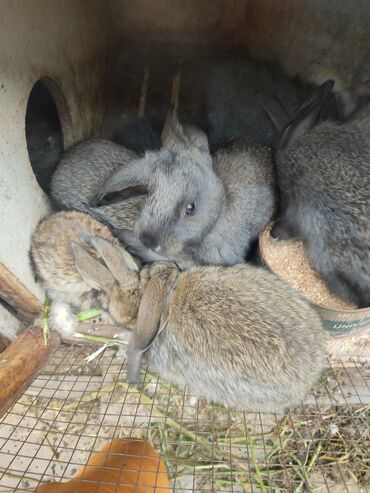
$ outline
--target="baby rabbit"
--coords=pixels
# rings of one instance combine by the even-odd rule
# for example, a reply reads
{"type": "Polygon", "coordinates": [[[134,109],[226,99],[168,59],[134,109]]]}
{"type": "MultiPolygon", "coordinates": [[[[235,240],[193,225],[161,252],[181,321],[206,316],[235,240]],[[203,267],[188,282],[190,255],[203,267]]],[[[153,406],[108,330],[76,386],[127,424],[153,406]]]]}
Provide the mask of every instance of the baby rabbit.
{"type": "Polygon", "coordinates": [[[104,139],[90,139],[81,142],[72,147],[61,160],[52,178],[51,185],[51,195],[58,206],[67,209],[75,209],[89,213],[113,228],[132,230],[134,224],[145,201],[146,190],[139,183],[135,186],[127,189],[114,200],[107,201],[102,207],[91,207],[91,202],[100,188],[113,172],[137,158],[137,154],[119,145],[104,139]]]}
{"type": "MultiPolygon", "coordinates": [[[[296,110],[311,94],[315,93],[315,88],[287,76],[276,66],[262,62],[240,58],[227,61],[217,65],[212,71],[206,84],[205,95],[205,107],[208,133],[211,150],[222,147],[231,139],[247,136],[266,146],[270,146],[275,135],[275,128],[257,99],[256,94],[260,92],[268,92],[280,100],[290,118],[296,110]]],[[[335,119],[339,116],[334,95],[330,93],[323,106],[321,116],[323,120],[331,117],[335,119]]]]}
{"type": "Polygon", "coordinates": [[[281,199],[281,212],[280,219],[272,229],[272,235],[276,238],[282,240],[294,237],[303,239],[311,265],[324,279],[331,290],[343,298],[356,304],[361,308],[370,305],[370,106],[369,101],[366,107],[361,108],[347,123],[324,122],[312,128],[320,108],[318,104],[312,104],[304,108],[284,129],[279,137],[276,161],[281,199]]]}
{"type": "Polygon", "coordinates": [[[144,158],[113,174],[100,192],[99,196],[126,189],[134,175],[148,184],[148,196],[135,227],[138,242],[155,253],[174,261],[184,269],[195,263],[231,265],[243,262],[251,244],[273,215],[275,207],[275,176],[270,150],[248,139],[237,140],[216,154],[213,160],[209,151],[207,138],[202,131],[188,126],[183,128],[173,110],[168,116],[162,134],[163,148],[158,152],[147,153],[144,158]],[[131,174],[128,178],[128,168],[131,174]]]}
{"type": "MultiPolygon", "coordinates": [[[[113,274],[99,261],[94,249],[90,245],[90,240],[95,237],[100,238],[118,247],[118,241],[111,233],[107,227],[85,213],[73,211],[57,213],[41,221],[32,237],[30,254],[37,279],[46,291],[47,295],[52,301],[50,320],[51,326],[62,333],[69,334],[74,332],[77,324],[72,307],[76,312],[98,306],[108,311],[113,320],[129,328],[133,328],[132,313],[127,307],[123,307],[121,301],[128,291],[136,289],[130,282],[130,273],[126,276],[122,267],[117,263],[117,271],[113,274]]],[[[132,272],[138,272],[138,265],[124,249],[119,258],[125,258],[125,266],[129,265],[132,272]]],[[[134,275],[135,283],[137,274],[134,275]]]]}
{"type": "Polygon", "coordinates": [[[309,87],[286,76],[278,68],[266,63],[240,58],[220,63],[213,68],[205,85],[205,108],[207,127],[210,146],[212,150],[218,149],[234,138],[249,136],[264,145],[269,146],[275,134],[275,130],[270,120],[256,98],[256,92],[261,91],[271,93],[280,99],[288,112],[292,113],[308,95],[309,87]]]}
{"type": "Polygon", "coordinates": [[[127,297],[121,297],[123,308],[132,314],[137,310],[136,324],[127,349],[128,365],[127,369],[129,383],[138,382],[141,359],[145,355],[149,369],[170,382],[188,386],[190,391],[215,402],[237,408],[255,411],[271,411],[298,404],[318,378],[323,367],[324,357],[324,331],[318,315],[293,289],[263,269],[245,265],[231,267],[213,266],[194,267],[183,273],[171,262],[157,262],[146,265],[138,274],[133,261],[129,264],[123,250],[113,243],[95,235],[90,242],[112,272],[122,270],[132,289],[126,289],[127,297]]]}

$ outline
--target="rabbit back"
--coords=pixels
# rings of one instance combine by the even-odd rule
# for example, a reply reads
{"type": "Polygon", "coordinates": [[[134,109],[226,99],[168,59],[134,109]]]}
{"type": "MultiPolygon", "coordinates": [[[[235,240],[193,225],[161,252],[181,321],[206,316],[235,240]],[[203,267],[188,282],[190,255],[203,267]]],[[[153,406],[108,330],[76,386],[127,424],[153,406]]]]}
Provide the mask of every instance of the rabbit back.
{"type": "Polygon", "coordinates": [[[369,138],[350,125],[330,123],[323,123],[307,133],[291,146],[277,153],[278,180],[281,193],[283,220],[303,239],[312,265],[327,281],[331,289],[341,296],[361,306],[370,305],[370,194],[370,143],[369,138]]]}
{"type": "Polygon", "coordinates": [[[137,157],[136,153],[108,140],[100,139],[90,139],[79,143],[72,147],[61,160],[52,178],[51,185],[51,195],[57,205],[63,208],[85,210],[95,197],[99,189],[112,173],[122,166],[128,163],[137,157]]]}
{"type": "Polygon", "coordinates": [[[212,229],[204,239],[198,255],[203,263],[215,263],[232,265],[243,261],[248,252],[249,247],[258,234],[270,220],[275,210],[276,200],[276,177],[271,155],[268,149],[249,138],[235,140],[223,149],[218,151],[215,155],[213,168],[216,174],[221,180],[225,189],[225,200],[228,205],[228,211],[220,216],[212,229]],[[234,241],[225,241],[225,238],[232,238],[234,241]]]}
{"type": "Polygon", "coordinates": [[[242,409],[255,410],[277,410],[300,402],[321,373],[324,359],[324,333],[319,317],[295,291],[274,276],[262,269],[243,265],[226,268],[217,266],[195,267],[181,274],[170,302],[167,326],[154,341],[147,353],[148,367],[173,383],[189,385],[190,391],[216,402],[242,409]]]}

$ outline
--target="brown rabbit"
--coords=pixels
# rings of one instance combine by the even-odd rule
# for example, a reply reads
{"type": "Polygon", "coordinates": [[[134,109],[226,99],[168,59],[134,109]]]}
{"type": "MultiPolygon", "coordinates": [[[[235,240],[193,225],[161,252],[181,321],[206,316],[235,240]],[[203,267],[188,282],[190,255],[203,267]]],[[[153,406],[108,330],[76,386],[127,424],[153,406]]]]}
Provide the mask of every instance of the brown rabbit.
{"type": "MultiPolygon", "coordinates": [[[[114,276],[120,279],[123,291],[125,278],[131,289],[124,289],[127,295],[121,297],[122,313],[126,310],[132,317],[137,312],[136,326],[127,349],[129,383],[138,382],[141,358],[145,354],[149,369],[170,382],[187,385],[191,391],[212,401],[242,409],[261,411],[279,410],[300,402],[321,373],[324,359],[324,331],[318,315],[293,289],[265,270],[244,264],[231,267],[212,266],[194,267],[181,273],[172,262],[156,262],[146,266],[138,273],[134,262],[127,263],[127,252],[114,243],[99,236],[93,236],[91,242],[114,276]]],[[[84,276],[89,276],[91,271],[84,272],[84,267],[80,264],[79,271],[84,276]]],[[[100,282],[97,277],[93,281],[98,287],[100,282]]]]}
{"type": "MultiPolygon", "coordinates": [[[[90,245],[90,238],[95,237],[101,238],[113,245],[118,245],[118,241],[111,233],[107,227],[85,213],[72,211],[54,214],[41,221],[33,235],[31,242],[31,258],[36,275],[52,302],[50,317],[50,326],[63,333],[72,334],[76,328],[76,319],[73,312],[98,306],[108,311],[113,320],[129,328],[133,328],[132,315],[128,309],[122,306],[121,297],[125,295],[125,289],[132,290],[128,276],[123,279],[124,269],[118,269],[116,279],[111,273],[98,259],[94,249],[90,245]],[[124,287],[120,287],[120,281],[124,281],[124,287]]],[[[138,270],[138,265],[133,258],[123,250],[122,254],[133,271],[138,270]]]]}

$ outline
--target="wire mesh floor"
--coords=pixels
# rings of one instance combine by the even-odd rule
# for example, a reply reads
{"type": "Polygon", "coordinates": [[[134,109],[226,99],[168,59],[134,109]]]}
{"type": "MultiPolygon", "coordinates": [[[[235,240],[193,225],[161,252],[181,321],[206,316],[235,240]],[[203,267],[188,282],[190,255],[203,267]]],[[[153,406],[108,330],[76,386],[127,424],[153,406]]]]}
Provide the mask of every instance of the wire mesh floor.
{"type": "Polygon", "coordinates": [[[83,359],[94,350],[89,347],[76,347],[61,346],[31,385],[3,418],[0,427],[0,491],[31,491],[41,482],[52,480],[69,480],[106,441],[113,438],[137,437],[149,440],[165,460],[174,492],[329,492],[370,492],[370,367],[366,365],[340,366],[330,367],[303,406],[284,415],[235,412],[206,402],[147,373],[143,374],[144,380],[141,390],[126,384],[124,359],[111,347],[88,365],[83,359]]]}

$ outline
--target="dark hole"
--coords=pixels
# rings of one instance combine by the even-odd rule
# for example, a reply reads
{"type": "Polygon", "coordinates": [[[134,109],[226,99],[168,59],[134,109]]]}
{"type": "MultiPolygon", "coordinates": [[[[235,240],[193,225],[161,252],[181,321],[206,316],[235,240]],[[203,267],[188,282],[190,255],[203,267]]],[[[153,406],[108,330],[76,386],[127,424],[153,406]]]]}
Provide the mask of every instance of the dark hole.
{"type": "Polygon", "coordinates": [[[35,83],[30,94],[27,106],[26,117],[26,133],[27,145],[30,161],[37,180],[41,188],[48,194],[50,190],[50,180],[59,160],[62,157],[64,148],[63,141],[63,137],[58,112],[53,98],[47,86],[43,81],[40,80],[35,83]]]}
{"type": "Polygon", "coordinates": [[[99,201],[98,206],[110,205],[127,199],[135,196],[147,194],[147,187],[140,185],[129,187],[121,191],[114,192],[106,194],[103,198],[99,201]]]}

